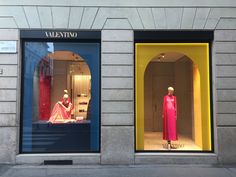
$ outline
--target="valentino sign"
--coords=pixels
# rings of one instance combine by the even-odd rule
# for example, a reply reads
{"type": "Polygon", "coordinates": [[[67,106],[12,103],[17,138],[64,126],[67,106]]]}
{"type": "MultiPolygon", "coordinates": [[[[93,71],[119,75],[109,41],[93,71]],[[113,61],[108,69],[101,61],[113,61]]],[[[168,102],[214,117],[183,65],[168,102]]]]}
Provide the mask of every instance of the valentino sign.
{"type": "Polygon", "coordinates": [[[61,40],[94,40],[92,41],[97,40],[97,42],[100,42],[101,38],[101,32],[99,31],[78,31],[70,30],[72,31],[62,30],[21,30],[20,33],[21,38],[26,39],[28,39],[27,38],[31,40],[34,39],[47,39],[52,40],[50,39],[61,40]]]}
{"type": "Polygon", "coordinates": [[[45,33],[46,37],[51,38],[76,38],[78,37],[78,33],[76,32],[65,32],[51,31],[46,31],[45,33]]]}

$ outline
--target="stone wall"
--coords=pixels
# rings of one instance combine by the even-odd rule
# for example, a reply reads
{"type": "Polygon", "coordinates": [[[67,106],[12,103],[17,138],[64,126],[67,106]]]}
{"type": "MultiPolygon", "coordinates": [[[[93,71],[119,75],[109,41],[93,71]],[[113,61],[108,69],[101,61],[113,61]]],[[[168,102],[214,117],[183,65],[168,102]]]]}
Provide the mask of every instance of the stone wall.
{"type": "Polygon", "coordinates": [[[217,140],[216,144],[218,144],[219,161],[223,163],[236,163],[236,153],[235,149],[236,145],[235,139],[236,135],[236,76],[236,18],[222,18],[219,22],[216,28],[215,33],[215,40],[213,48],[213,64],[215,68],[214,75],[215,81],[214,86],[216,89],[216,96],[215,111],[216,115],[217,135],[217,140]]]}
{"type": "MultiPolygon", "coordinates": [[[[0,75],[0,143],[0,163],[15,163],[15,157],[18,152],[18,140],[19,132],[18,134],[19,126],[19,114],[18,104],[19,106],[18,92],[20,91],[19,78],[19,58],[18,56],[19,52],[17,47],[17,54],[0,54],[0,68],[3,72],[0,75]]],[[[17,46],[19,46],[19,39],[18,30],[14,29],[0,29],[0,40],[8,40],[17,41],[17,46]]]]}
{"type": "MultiPolygon", "coordinates": [[[[95,5],[91,7],[91,3],[87,2],[87,6],[82,6],[83,2],[77,3],[70,3],[73,5],[68,5],[68,0],[64,7],[65,0],[59,0],[54,3],[45,1],[35,2],[31,1],[30,3],[22,0],[11,4],[12,1],[0,2],[0,28],[5,28],[46,29],[116,29],[160,29],[164,30],[169,29],[216,29],[217,23],[219,27],[231,19],[227,19],[221,20],[220,24],[218,24],[220,19],[230,17],[236,18],[236,3],[232,0],[228,0],[229,2],[224,1],[221,3],[210,0],[202,2],[200,1],[189,1],[185,2],[186,5],[180,5],[184,2],[175,3],[171,3],[165,7],[159,0],[159,6],[158,6],[158,1],[152,1],[152,5],[142,5],[142,1],[134,3],[129,6],[122,5],[121,1],[117,6],[115,2],[113,5],[107,6],[105,1],[103,6],[95,5]],[[187,5],[189,2],[192,5],[187,5]]],[[[124,0],[122,4],[126,4],[124,0]]],[[[175,0],[176,2],[181,0],[175,0]]],[[[169,3],[166,0],[165,3],[169,3]]]]}
{"type": "Polygon", "coordinates": [[[129,30],[103,30],[102,33],[102,81],[102,92],[101,119],[102,123],[101,132],[101,163],[106,164],[110,164],[114,163],[121,164],[128,164],[133,163],[134,159],[134,91],[133,80],[134,76],[133,55],[133,31],[129,30]]]}
{"type": "Polygon", "coordinates": [[[0,1],[0,40],[16,40],[19,47],[19,29],[51,29],[74,30],[102,30],[102,66],[101,91],[102,97],[101,102],[101,154],[65,154],[58,156],[57,154],[45,155],[34,154],[30,155],[17,155],[19,147],[20,89],[20,61],[21,55],[18,48],[17,54],[0,54],[0,68],[3,72],[0,77],[0,163],[35,163],[40,164],[44,160],[73,158],[75,163],[96,164],[100,163],[105,164],[162,163],[216,163],[218,158],[219,162],[225,163],[236,162],[235,140],[236,132],[236,69],[236,2],[232,0],[218,1],[209,0],[189,1],[175,0],[175,2],[169,0],[165,1],[157,0],[142,1],[138,0],[130,1],[104,1],[98,0],[94,4],[86,0],[79,1],[57,0],[50,1],[44,0],[38,1],[34,0],[30,1],[22,0],[16,1],[0,1]],[[134,140],[134,64],[133,30],[197,30],[215,30],[215,39],[212,50],[212,80],[214,128],[214,134],[215,154],[182,154],[135,153],[134,140]]]}

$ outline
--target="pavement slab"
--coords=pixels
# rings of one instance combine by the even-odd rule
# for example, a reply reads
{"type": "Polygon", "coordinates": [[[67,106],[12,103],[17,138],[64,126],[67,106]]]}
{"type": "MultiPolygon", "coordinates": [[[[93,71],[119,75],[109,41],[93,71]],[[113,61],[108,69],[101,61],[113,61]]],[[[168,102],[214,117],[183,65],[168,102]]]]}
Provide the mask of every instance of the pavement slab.
{"type": "Polygon", "coordinates": [[[228,167],[226,166],[196,165],[57,165],[49,165],[45,166],[43,165],[39,166],[25,165],[16,165],[14,166],[0,166],[0,177],[133,177],[131,176],[138,177],[236,177],[236,165],[228,167]]]}

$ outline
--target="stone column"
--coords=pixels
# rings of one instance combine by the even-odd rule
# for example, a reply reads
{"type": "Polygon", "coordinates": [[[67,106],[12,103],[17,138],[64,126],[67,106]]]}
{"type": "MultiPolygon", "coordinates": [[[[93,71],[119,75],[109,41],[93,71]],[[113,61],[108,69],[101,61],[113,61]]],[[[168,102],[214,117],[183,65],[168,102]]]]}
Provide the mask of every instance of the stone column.
{"type": "Polygon", "coordinates": [[[101,98],[102,103],[101,108],[101,164],[132,164],[134,161],[134,95],[134,77],[133,54],[133,30],[102,30],[102,62],[101,60],[102,68],[101,79],[102,83],[101,98]]]}
{"type": "MultiPolygon", "coordinates": [[[[10,54],[4,53],[0,53],[0,111],[0,163],[6,163],[15,164],[15,157],[17,153],[18,147],[18,129],[19,123],[17,111],[18,111],[17,106],[17,95],[18,89],[20,92],[20,87],[17,87],[18,75],[18,53],[10,54]]],[[[18,30],[12,29],[0,29],[0,41],[17,41],[17,46],[19,45],[18,40],[19,36],[18,34],[18,30]]]]}
{"type": "Polygon", "coordinates": [[[213,60],[215,69],[216,81],[215,85],[216,87],[216,114],[217,136],[217,142],[218,158],[221,163],[236,163],[236,143],[235,139],[236,135],[236,19],[230,18],[221,18],[216,28],[215,33],[215,40],[213,49],[214,53],[214,56],[213,60]]]}

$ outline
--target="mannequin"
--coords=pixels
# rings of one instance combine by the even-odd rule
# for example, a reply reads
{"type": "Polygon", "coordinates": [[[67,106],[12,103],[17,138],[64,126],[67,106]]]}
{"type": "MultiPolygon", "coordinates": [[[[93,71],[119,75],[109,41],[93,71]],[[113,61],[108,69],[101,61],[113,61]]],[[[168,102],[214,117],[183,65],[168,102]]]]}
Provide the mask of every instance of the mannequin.
{"type": "Polygon", "coordinates": [[[64,90],[64,94],[62,100],[57,102],[54,107],[51,113],[51,115],[49,119],[49,122],[54,123],[64,123],[70,120],[71,120],[71,114],[73,107],[73,106],[70,100],[67,90],[64,90]]]}
{"type": "Polygon", "coordinates": [[[167,142],[168,150],[170,150],[172,148],[171,141],[176,141],[177,139],[176,123],[177,117],[177,102],[176,98],[173,94],[174,92],[174,88],[172,87],[168,87],[168,93],[165,97],[164,95],[163,104],[163,115],[162,113],[163,121],[163,140],[167,140],[167,142]]]}

